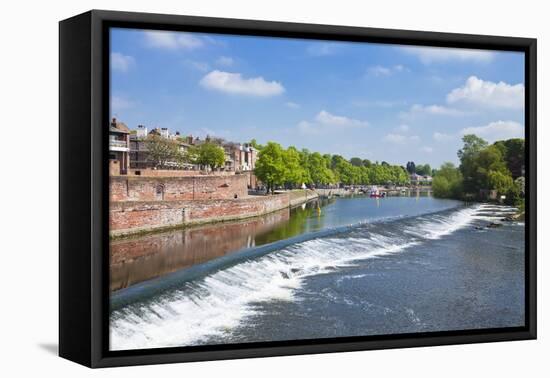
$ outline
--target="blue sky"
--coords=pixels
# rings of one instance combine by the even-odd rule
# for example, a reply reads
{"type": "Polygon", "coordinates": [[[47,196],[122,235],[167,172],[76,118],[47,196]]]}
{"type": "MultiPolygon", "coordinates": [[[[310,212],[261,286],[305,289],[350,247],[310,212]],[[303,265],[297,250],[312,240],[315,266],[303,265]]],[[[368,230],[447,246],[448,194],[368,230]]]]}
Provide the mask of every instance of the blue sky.
{"type": "Polygon", "coordinates": [[[167,127],[173,132],[202,137],[210,134],[241,143],[254,138],[262,144],[270,140],[323,153],[340,154],[347,158],[358,157],[404,165],[408,161],[428,163],[435,167],[446,161],[457,162],[456,152],[460,147],[462,134],[474,133],[490,141],[524,136],[524,53],[340,42],[121,29],[111,29],[111,114],[135,129],[139,123],[149,127],[167,127]]]}

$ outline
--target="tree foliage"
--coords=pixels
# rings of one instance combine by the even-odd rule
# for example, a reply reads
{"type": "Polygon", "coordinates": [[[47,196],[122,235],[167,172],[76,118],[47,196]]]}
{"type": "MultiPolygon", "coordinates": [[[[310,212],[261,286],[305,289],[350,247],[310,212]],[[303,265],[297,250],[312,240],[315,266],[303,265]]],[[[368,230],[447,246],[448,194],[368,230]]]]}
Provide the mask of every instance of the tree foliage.
{"type": "Polygon", "coordinates": [[[266,186],[268,191],[274,192],[275,186],[284,184],[288,177],[284,150],[279,143],[269,142],[260,150],[258,159],[256,163],[255,174],[266,186]]]}
{"type": "Polygon", "coordinates": [[[283,186],[287,188],[301,187],[303,183],[313,186],[321,186],[341,184],[346,185],[392,184],[401,185],[409,183],[409,176],[403,167],[385,162],[372,164],[369,160],[353,158],[349,161],[340,155],[321,154],[317,152],[311,152],[305,148],[299,151],[294,147],[290,147],[286,150],[276,143],[269,142],[260,150],[255,172],[256,176],[265,184],[269,191],[273,192],[276,186],[283,186]]]}
{"type": "Polygon", "coordinates": [[[462,173],[455,167],[453,163],[447,162],[442,165],[433,178],[432,187],[434,194],[434,196],[442,198],[460,198],[462,194],[462,173]]]}
{"type": "Polygon", "coordinates": [[[476,135],[470,134],[463,137],[463,147],[457,152],[460,159],[460,165],[457,169],[451,163],[446,163],[435,173],[432,186],[435,196],[449,198],[480,198],[482,191],[495,190],[499,196],[505,195],[505,202],[511,204],[518,204],[524,195],[524,177],[514,175],[522,175],[524,164],[524,141],[520,139],[511,139],[503,141],[498,141],[491,145],[476,135]]]}
{"type": "Polygon", "coordinates": [[[148,153],[148,159],[154,164],[156,168],[165,168],[169,162],[179,163],[183,162],[185,158],[177,142],[154,134],[150,134],[145,138],[143,140],[148,153]]]}
{"type": "Polygon", "coordinates": [[[213,170],[219,167],[223,167],[225,163],[225,154],[224,149],[212,142],[206,142],[199,145],[191,152],[193,159],[196,164],[207,166],[213,170]]]}

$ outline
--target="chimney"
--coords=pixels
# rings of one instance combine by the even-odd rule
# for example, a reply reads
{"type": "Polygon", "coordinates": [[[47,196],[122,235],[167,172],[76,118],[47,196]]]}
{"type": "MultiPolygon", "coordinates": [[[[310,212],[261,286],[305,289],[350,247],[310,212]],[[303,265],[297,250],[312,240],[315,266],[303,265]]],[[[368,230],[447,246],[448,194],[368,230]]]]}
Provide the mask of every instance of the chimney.
{"type": "Polygon", "coordinates": [[[111,126],[114,127],[116,127],[117,121],[116,123],[116,119],[117,118],[113,117],[111,122],[111,126]]]}

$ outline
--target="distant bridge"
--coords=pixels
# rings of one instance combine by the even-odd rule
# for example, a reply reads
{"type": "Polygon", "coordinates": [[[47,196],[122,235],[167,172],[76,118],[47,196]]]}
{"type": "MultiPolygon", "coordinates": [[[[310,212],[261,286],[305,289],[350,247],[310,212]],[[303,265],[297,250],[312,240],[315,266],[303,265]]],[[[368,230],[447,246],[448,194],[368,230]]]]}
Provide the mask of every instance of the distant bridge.
{"type": "MultiPolygon", "coordinates": [[[[378,187],[377,190],[381,193],[386,193],[387,196],[432,196],[432,186],[412,186],[410,187],[398,187],[390,188],[378,187]]],[[[352,188],[316,188],[315,191],[322,197],[345,196],[356,194],[369,194],[370,186],[357,186],[352,188]]]]}

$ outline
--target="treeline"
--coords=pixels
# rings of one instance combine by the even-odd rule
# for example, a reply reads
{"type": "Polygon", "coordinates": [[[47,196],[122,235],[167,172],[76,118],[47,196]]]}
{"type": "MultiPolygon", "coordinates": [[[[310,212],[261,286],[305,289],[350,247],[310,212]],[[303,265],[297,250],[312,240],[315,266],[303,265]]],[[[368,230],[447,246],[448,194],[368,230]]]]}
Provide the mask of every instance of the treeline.
{"type": "Polygon", "coordinates": [[[296,188],[303,184],[319,186],[340,184],[349,185],[393,184],[402,185],[409,182],[409,176],[405,168],[397,165],[391,165],[385,162],[378,164],[365,159],[355,158],[348,160],[339,155],[322,154],[305,149],[299,150],[292,146],[285,149],[279,144],[274,142],[269,142],[264,146],[260,146],[254,140],[250,143],[259,150],[259,155],[255,169],[255,174],[266,186],[268,191],[272,191],[277,187],[296,188]]]}
{"type": "Polygon", "coordinates": [[[434,196],[445,198],[451,198],[467,200],[479,200],[486,199],[490,191],[496,191],[498,197],[505,196],[505,203],[515,205],[521,205],[525,194],[524,164],[525,152],[524,139],[516,138],[503,141],[498,141],[490,145],[484,140],[475,135],[471,134],[463,137],[463,148],[458,151],[458,156],[460,160],[460,164],[458,168],[451,163],[445,163],[435,173],[432,184],[434,196]]]}

